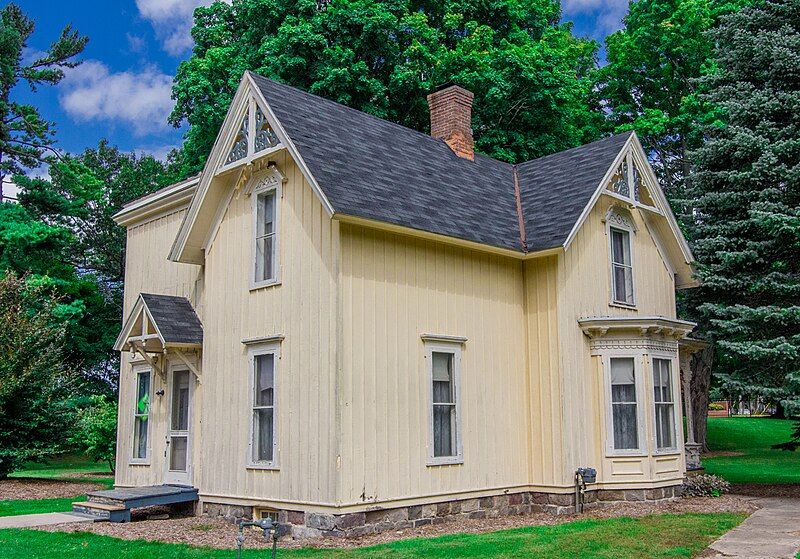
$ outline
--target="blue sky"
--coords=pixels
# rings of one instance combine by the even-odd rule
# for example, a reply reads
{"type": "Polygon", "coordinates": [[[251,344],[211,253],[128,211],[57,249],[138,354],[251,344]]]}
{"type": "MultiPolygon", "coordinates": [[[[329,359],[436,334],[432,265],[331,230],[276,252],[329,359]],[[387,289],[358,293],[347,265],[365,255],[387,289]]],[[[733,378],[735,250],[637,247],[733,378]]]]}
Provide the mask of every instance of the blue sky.
{"type": "MultiPolygon", "coordinates": [[[[30,41],[26,56],[32,59],[49,45],[65,24],[69,23],[90,39],[82,58],[85,63],[70,72],[60,86],[43,88],[32,94],[25,85],[16,91],[20,98],[39,107],[44,117],[57,123],[58,147],[69,152],[79,152],[105,138],[122,149],[148,153],[163,157],[172,147],[179,146],[183,130],[172,128],[166,120],[174,104],[170,98],[171,81],[179,62],[189,56],[192,44],[189,33],[193,8],[212,0],[70,0],[68,10],[54,8],[65,4],[52,0],[16,0],[27,15],[36,22],[36,29],[30,41]]],[[[619,28],[627,6],[627,0],[563,0],[564,19],[574,22],[576,34],[601,39],[608,33],[619,28]]]]}

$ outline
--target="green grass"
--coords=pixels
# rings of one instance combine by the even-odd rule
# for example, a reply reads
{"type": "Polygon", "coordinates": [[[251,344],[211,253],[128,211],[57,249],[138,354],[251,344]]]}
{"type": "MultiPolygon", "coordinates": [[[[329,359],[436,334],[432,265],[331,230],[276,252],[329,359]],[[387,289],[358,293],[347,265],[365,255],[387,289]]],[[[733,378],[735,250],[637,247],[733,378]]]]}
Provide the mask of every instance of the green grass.
{"type": "MultiPolygon", "coordinates": [[[[347,550],[313,549],[279,550],[278,556],[284,559],[408,559],[422,557],[427,559],[462,558],[532,559],[545,557],[549,559],[646,559],[689,558],[700,552],[712,541],[741,522],[744,515],[727,514],[692,514],[651,516],[637,519],[625,518],[580,521],[556,526],[529,527],[482,534],[460,534],[424,539],[411,539],[378,546],[347,550]]],[[[183,545],[123,540],[86,533],[63,533],[28,530],[0,530],[0,545],[4,559],[24,559],[56,557],[60,559],[108,559],[122,557],[126,559],[228,559],[235,556],[234,550],[214,550],[183,545]]],[[[247,559],[268,557],[266,550],[249,550],[242,554],[247,559]]]]}
{"type": "Polygon", "coordinates": [[[702,461],[707,473],[718,475],[735,484],[753,483],[758,484],[800,484],[800,451],[790,452],[772,449],[771,445],[789,440],[794,421],[765,418],[756,418],[739,417],[735,418],[708,418],[708,443],[711,451],[740,452],[741,456],[732,456],[704,457],[702,461]]]}
{"type": "MultiPolygon", "coordinates": [[[[113,487],[113,478],[107,477],[71,477],[75,474],[110,474],[110,470],[107,465],[89,460],[84,457],[68,456],[60,456],[44,464],[36,463],[28,464],[25,469],[13,473],[8,477],[17,478],[39,478],[51,480],[67,480],[73,482],[83,482],[97,484],[101,484],[107,488],[113,487]]],[[[71,502],[86,500],[84,495],[78,495],[73,497],[45,499],[17,500],[0,500],[0,517],[51,512],[64,512],[72,509],[71,502]]]]}

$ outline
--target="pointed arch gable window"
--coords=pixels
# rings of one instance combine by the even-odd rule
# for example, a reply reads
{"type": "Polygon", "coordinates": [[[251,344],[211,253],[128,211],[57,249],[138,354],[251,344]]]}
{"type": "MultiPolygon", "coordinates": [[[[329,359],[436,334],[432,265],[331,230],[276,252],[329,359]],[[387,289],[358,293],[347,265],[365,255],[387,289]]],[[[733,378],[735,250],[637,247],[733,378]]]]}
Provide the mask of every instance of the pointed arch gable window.
{"type": "Polygon", "coordinates": [[[231,141],[231,146],[221,166],[220,171],[225,171],[238,164],[249,163],[255,158],[282,147],[281,141],[267,118],[267,113],[261,108],[253,97],[249,97],[239,126],[231,141]]]}

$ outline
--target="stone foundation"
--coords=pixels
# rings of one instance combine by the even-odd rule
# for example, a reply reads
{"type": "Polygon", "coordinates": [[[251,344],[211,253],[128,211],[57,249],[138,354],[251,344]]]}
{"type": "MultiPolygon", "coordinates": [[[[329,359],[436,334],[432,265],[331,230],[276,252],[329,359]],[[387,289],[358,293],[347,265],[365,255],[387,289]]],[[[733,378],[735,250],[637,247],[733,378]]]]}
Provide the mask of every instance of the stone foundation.
{"type": "MultiPolygon", "coordinates": [[[[316,537],[353,537],[447,522],[456,519],[482,519],[534,513],[568,514],[575,511],[575,494],[561,494],[534,492],[523,492],[502,495],[404,507],[371,510],[364,512],[336,514],[283,510],[277,511],[281,534],[290,535],[296,539],[316,537]]],[[[671,500],[681,495],[681,485],[655,489],[601,490],[588,490],[584,496],[584,509],[613,505],[618,502],[671,500]]],[[[205,502],[202,514],[235,522],[243,518],[251,519],[255,507],[205,502]]]]}

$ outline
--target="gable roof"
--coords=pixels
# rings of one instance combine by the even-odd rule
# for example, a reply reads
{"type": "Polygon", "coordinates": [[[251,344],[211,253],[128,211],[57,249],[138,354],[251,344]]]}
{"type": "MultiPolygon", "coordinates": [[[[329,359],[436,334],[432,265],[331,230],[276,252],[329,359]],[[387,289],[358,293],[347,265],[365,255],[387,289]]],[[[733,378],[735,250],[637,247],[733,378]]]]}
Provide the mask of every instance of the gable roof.
{"type": "Polygon", "coordinates": [[[203,336],[202,325],[190,302],[183,297],[142,293],[141,296],[165,344],[175,343],[182,344],[202,344],[203,336]]]}
{"type": "Polygon", "coordinates": [[[606,174],[632,134],[628,132],[599,140],[585,145],[539,158],[519,165],[518,170],[521,202],[529,251],[534,252],[564,245],[565,241],[606,174]]]}
{"type": "Polygon", "coordinates": [[[124,351],[140,343],[142,351],[150,351],[154,349],[159,352],[168,347],[201,347],[203,339],[202,325],[190,302],[185,297],[141,293],[132,308],[114,345],[115,350],[124,351]],[[151,341],[157,344],[155,348],[148,345],[151,341]],[[155,333],[149,333],[151,326],[155,329],[155,333]],[[134,328],[142,329],[134,333],[134,328]]]}
{"type": "MultiPolygon", "coordinates": [[[[637,151],[647,161],[634,132],[628,132],[514,166],[476,153],[474,162],[455,155],[446,143],[433,137],[257,75],[245,72],[169,255],[169,260],[201,264],[218,208],[235,189],[213,184],[235,131],[242,125],[237,118],[247,103],[253,102],[262,109],[280,142],[275,149],[286,149],[309,183],[329,217],[383,224],[391,229],[431,234],[435,238],[450,238],[521,257],[551,249],[566,249],[600,195],[605,192],[605,183],[626,153],[637,151]]],[[[684,275],[690,279],[693,257],[664,198],[656,211],[664,217],[662,225],[676,242],[677,265],[687,267],[684,275]]],[[[248,154],[236,180],[249,176],[250,164],[258,160],[258,153],[248,154]]],[[[657,187],[656,198],[664,197],[657,187]]]]}

